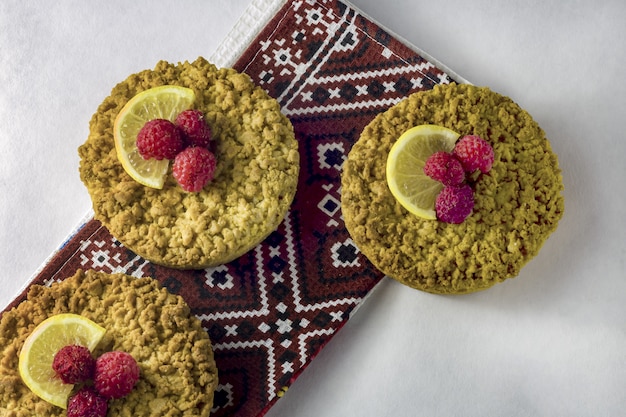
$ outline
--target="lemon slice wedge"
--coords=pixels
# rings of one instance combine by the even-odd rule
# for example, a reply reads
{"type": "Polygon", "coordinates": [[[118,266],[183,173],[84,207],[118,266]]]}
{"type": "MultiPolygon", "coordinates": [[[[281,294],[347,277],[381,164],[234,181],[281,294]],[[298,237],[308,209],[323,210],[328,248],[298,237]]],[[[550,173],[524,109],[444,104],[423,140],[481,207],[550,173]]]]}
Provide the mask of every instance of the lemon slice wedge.
{"type": "Polygon", "coordinates": [[[185,87],[170,85],[164,85],[146,90],[136,95],[127,102],[116,118],[114,125],[114,138],[117,156],[125,171],[136,181],[146,186],[159,189],[163,188],[170,161],[166,159],[159,160],[153,159],[146,160],[139,154],[136,144],[136,139],[139,131],[147,121],[159,118],[174,121],[179,113],[191,107],[196,98],[193,90],[185,87]]]}
{"type": "Polygon", "coordinates": [[[31,391],[44,400],[63,409],[67,408],[67,400],[73,388],[73,384],[64,384],[52,368],[54,357],[59,350],[65,346],[75,344],[87,347],[90,351],[94,350],[104,335],[106,330],[101,326],[82,316],[68,313],[52,316],[40,323],[26,339],[20,352],[18,362],[18,367],[21,378],[31,391]]]}
{"type": "Polygon", "coordinates": [[[436,219],[435,202],[437,196],[443,187],[441,183],[430,178],[423,171],[426,160],[434,153],[440,151],[451,152],[460,134],[450,129],[437,125],[418,125],[404,132],[393,145],[388,156],[386,164],[386,176],[389,189],[398,202],[411,213],[423,218],[432,220],[436,219]]]}

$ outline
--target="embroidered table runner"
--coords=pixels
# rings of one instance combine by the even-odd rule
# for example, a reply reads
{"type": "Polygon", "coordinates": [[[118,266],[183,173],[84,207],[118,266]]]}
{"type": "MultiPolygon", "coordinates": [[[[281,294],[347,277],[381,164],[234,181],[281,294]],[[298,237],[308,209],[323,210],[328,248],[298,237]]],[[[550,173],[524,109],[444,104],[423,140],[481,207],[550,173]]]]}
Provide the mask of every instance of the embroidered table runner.
{"type": "MultiPolygon", "coordinates": [[[[340,206],[340,179],[342,164],[364,126],[377,114],[413,92],[430,89],[436,84],[460,80],[423,53],[403,42],[349,4],[335,0],[258,0],[253,3],[239,24],[218,51],[216,59],[246,73],[280,103],[284,112],[292,121],[300,147],[301,173],[293,206],[278,229],[252,251],[229,264],[198,271],[179,271],[152,264],[127,249],[90,215],[71,237],[46,262],[30,283],[48,285],[73,275],[77,269],[93,269],[105,272],[154,277],[172,292],[181,295],[200,319],[212,339],[220,379],[211,416],[262,416],[341,327],[383,276],[361,255],[344,227],[340,206]],[[258,26],[251,35],[250,25],[258,26]]],[[[26,289],[8,308],[25,299],[26,289]]]]}

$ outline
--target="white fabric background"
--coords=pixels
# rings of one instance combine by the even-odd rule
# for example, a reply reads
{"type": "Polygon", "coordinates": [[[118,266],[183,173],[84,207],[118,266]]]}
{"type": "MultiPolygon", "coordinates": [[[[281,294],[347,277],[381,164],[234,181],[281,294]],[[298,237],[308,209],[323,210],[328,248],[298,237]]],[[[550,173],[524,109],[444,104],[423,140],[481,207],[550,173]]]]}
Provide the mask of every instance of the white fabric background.
{"type": "MultiPolygon", "coordinates": [[[[565,185],[566,215],[541,252],[516,278],[482,293],[458,297],[427,295],[386,279],[267,416],[614,416],[626,414],[626,218],[624,117],[626,113],[626,3],[620,0],[537,1],[442,0],[437,2],[416,0],[353,0],[354,5],[475,84],[487,86],[514,99],[534,116],[546,132],[562,166],[565,185]]],[[[42,1],[4,0],[0,4],[0,309],[8,304],[90,208],[90,200],[78,176],[77,147],[87,138],[89,118],[112,87],[130,73],[153,66],[158,60],[183,61],[211,55],[252,0],[158,1],[42,1]]]]}

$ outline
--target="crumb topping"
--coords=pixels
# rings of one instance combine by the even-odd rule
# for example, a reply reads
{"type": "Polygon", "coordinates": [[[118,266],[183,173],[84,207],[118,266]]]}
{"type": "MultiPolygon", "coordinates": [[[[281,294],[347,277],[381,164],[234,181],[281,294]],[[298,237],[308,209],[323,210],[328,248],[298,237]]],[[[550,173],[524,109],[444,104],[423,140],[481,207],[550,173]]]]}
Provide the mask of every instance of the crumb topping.
{"type": "Polygon", "coordinates": [[[260,88],[254,85],[248,76],[231,69],[218,69],[201,57],[192,63],[171,64],[161,60],[153,70],[146,70],[130,76],[114,88],[92,117],[89,138],[79,149],[81,179],[87,187],[92,199],[95,218],[101,221],[118,240],[138,254],[156,263],[178,268],[202,268],[227,262],[240,256],[252,248],[278,227],[291,204],[296,191],[299,169],[299,153],[291,123],[280,111],[279,104],[260,88]],[[151,189],[136,182],[128,176],[117,159],[113,138],[113,124],[117,115],[127,101],[138,93],[149,88],[169,84],[192,88],[196,96],[195,108],[203,112],[212,131],[217,161],[214,180],[201,193],[188,193],[183,191],[169,172],[163,190],[151,189]]]}
{"type": "Polygon", "coordinates": [[[156,416],[208,416],[213,403],[213,394],[218,378],[209,337],[182,298],[170,293],[151,278],[136,278],[121,274],[111,275],[93,271],[78,271],[76,275],[50,287],[34,286],[30,289],[27,300],[2,315],[0,322],[0,415],[8,417],[63,416],[65,411],[39,398],[22,383],[18,370],[18,356],[24,341],[39,323],[54,314],[67,313],[80,314],[106,328],[107,332],[94,352],[96,356],[108,351],[119,350],[130,353],[140,367],[141,376],[133,390],[125,398],[109,401],[109,415],[156,416]]]}
{"type": "Polygon", "coordinates": [[[344,166],[342,181],[342,206],[347,228],[362,252],[384,273],[415,288],[438,293],[464,293],[486,288],[518,274],[523,265],[536,255],[550,233],[555,230],[564,210],[563,185],[558,161],[543,131],[529,114],[508,98],[481,87],[451,84],[414,94],[375,118],[364,130],[360,139],[353,147],[344,166]],[[424,220],[409,214],[393,197],[386,185],[385,162],[392,145],[403,132],[414,126],[428,123],[444,126],[464,135],[478,135],[492,144],[495,158],[489,174],[475,173],[481,179],[474,184],[474,212],[462,224],[449,224],[424,220]]]}

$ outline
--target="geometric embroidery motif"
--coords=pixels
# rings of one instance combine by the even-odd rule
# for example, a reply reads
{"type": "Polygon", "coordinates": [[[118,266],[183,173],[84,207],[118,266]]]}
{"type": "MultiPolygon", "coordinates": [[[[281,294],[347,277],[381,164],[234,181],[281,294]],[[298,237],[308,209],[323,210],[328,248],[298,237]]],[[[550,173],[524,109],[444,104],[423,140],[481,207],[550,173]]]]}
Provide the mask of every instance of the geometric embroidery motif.
{"type": "Polygon", "coordinates": [[[217,267],[207,269],[205,274],[206,278],[205,284],[214,289],[216,287],[223,290],[232,289],[234,285],[234,280],[233,276],[229,274],[227,266],[221,265],[217,267]]]}
{"type": "Polygon", "coordinates": [[[326,144],[322,144],[318,145],[318,157],[320,168],[325,169],[335,169],[340,170],[342,166],[346,156],[346,152],[342,143],[330,143],[326,144]]]}
{"type": "Polygon", "coordinates": [[[333,264],[336,268],[348,266],[360,266],[359,259],[358,255],[359,251],[356,245],[352,240],[353,239],[348,238],[345,242],[337,242],[332,246],[332,250],[331,257],[333,260],[333,264]]]}

